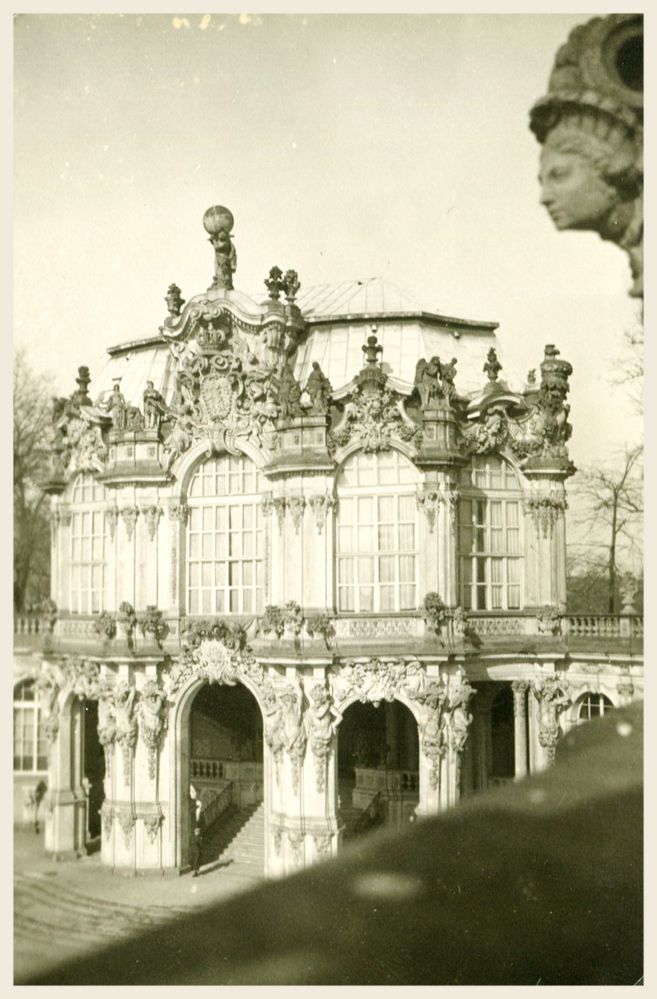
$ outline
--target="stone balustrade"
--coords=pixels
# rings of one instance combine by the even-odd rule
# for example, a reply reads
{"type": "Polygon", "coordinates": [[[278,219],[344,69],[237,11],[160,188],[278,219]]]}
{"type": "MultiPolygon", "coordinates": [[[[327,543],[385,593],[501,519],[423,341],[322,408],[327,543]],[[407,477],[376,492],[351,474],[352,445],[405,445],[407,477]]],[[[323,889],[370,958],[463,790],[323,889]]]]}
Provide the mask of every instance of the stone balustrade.
{"type": "MultiPolygon", "coordinates": [[[[505,612],[471,612],[467,614],[466,631],[481,638],[535,636],[625,640],[643,638],[643,616],[635,614],[561,614],[546,626],[534,613],[523,611],[505,612]]],[[[405,615],[361,615],[330,618],[335,630],[334,642],[337,646],[354,641],[422,640],[436,633],[418,612],[405,615]]],[[[126,640],[119,629],[112,639],[98,633],[99,615],[86,615],[63,612],[58,617],[52,636],[59,650],[66,651],[69,645],[77,649],[82,644],[87,651],[105,654],[113,651],[119,653],[126,640]]],[[[14,617],[14,635],[32,643],[40,641],[48,631],[40,613],[28,612],[14,617]]],[[[161,647],[172,654],[180,647],[181,618],[165,616],[168,632],[161,647]]],[[[152,637],[142,635],[140,628],[135,626],[131,650],[133,654],[152,652],[155,644],[152,637]]],[[[449,611],[440,629],[441,635],[459,643],[464,640],[455,631],[449,611]]],[[[303,647],[311,640],[304,634],[302,640],[303,647]]]]}

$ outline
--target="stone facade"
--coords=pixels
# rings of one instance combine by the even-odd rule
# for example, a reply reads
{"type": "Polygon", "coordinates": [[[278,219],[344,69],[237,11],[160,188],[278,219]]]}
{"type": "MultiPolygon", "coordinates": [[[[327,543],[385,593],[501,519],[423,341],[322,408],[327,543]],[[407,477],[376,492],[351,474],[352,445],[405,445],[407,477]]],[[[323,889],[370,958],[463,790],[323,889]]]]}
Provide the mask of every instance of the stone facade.
{"type": "MultiPolygon", "coordinates": [[[[277,877],[337,853],[344,835],[339,805],[339,739],[345,716],[355,705],[404,705],[412,717],[418,748],[417,773],[388,766],[405,819],[411,787],[417,817],[449,807],[464,794],[551,764],[559,736],[578,719],[586,695],[612,707],[641,695],[640,623],[629,604],[608,626],[617,632],[602,646],[565,612],[565,483],[574,470],[567,451],[569,364],[552,344],[518,391],[504,381],[492,337],[495,325],[392,310],[324,315],[303,305],[297,274],[272,267],[261,303],[232,288],[236,261],[230,212],[217,206],[203,217],[215,251],[215,278],[208,291],[185,302],[173,284],[166,297],[169,313],[155,338],[110,350],[110,369],[95,401],[88,395],[89,371],[80,367],[77,392],[55,403],[50,480],[53,514],[51,625],[38,682],[50,743],[45,847],[55,855],[83,852],[89,826],[84,771],[84,705],[94,703],[105,764],[101,849],[104,863],[125,870],[168,870],[187,866],[190,840],[189,786],[195,773],[230,773],[239,792],[265,802],[264,873],[277,877]],[[207,684],[247,688],[259,709],[262,763],[237,764],[191,758],[193,700],[207,684]],[[412,383],[391,372],[382,344],[387,323],[427,326],[443,354],[417,358],[412,383]],[[311,349],[319,328],[354,338],[363,359],[349,383],[333,387],[311,349]],[[497,732],[510,722],[513,760],[501,774],[497,732]],[[461,361],[479,381],[479,390],[458,391],[461,361]]],[[[378,775],[360,763],[357,772],[359,803],[378,775]]],[[[386,712],[387,753],[397,752],[393,713],[386,712]]],[[[210,803],[218,816],[227,793],[225,780],[210,803]]]]}

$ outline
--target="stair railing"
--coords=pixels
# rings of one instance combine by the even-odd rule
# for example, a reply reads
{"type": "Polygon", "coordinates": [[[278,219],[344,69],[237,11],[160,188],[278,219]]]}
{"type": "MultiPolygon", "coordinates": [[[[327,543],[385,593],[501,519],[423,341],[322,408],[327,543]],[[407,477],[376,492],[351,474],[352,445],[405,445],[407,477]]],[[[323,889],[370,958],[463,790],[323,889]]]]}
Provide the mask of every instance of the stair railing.
{"type": "Polygon", "coordinates": [[[234,807],[234,794],[235,784],[231,781],[207,804],[204,811],[206,831],[225,813],[234,807]]]}
{"type": "Polygon", "coordinates": [[[382,791],[378,791],[350,826],[348,832],[349,835],[354,836],[360,835],[373,826],[377,824],[382,820],[385,807],[382,791]]]}

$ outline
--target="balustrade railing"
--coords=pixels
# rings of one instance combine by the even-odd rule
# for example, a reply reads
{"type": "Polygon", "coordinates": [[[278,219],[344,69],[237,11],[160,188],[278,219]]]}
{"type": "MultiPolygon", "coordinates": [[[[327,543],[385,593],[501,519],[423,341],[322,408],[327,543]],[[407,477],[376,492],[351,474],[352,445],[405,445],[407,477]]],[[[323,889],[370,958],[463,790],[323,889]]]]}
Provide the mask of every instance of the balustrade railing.
{"type": "Polygon", "coordinates": [[[572,637],[605,637],[610,638],[643,637],[643,616],[637,615],[608,615],[567,615],[563,620],[565,626],[564,631],[572,637]]]}
{"type": "Polygon", "coordinates": [[[224,778],[225,774],[225,768],[224,764],[221,760],[209,758],[193,758],[191,761],[191,775],[192,779],[212,779],[212,780],[224,778]]]}
{"type": "Polygon", "coordinates": [[[41,618],[39,614],[28,612],[14,615],[14,634],[19,635],[35,635],[41,633],[41,618]]]}
{"type": "MultiPolygon", "coordinates": [[[[531,636],[568,635],[573,637],[626,639],[643,637],[643,616],[635,614],[565,614],[555,617],[553,629],[548,621],[545,625],[531,612],[473,612],[467,613],[466,630],[483,639],[508,636],[531,636]]],[[[362,640],[393,641],[401,639],[421,639],[427,628],[421,614],[389,616],[381,615],[336,617],[332,619],[337,640],[362,640]]],[[[65,644],[104,642],[103,636],[97,633],[98,615],[74,614],[65,611],[60,614],[55,626],[53,638],[65,644]]],[[[28,611],[14,616],[14,636],[42,636],[50,631],[40,612],[28,611]]],[[[169,632],[166,641],[176,643],[179,635],[179,619],[166,617],[169,632]]],[[[443,635],[457,640],[450,612],[441,629],[443,635]]]]}

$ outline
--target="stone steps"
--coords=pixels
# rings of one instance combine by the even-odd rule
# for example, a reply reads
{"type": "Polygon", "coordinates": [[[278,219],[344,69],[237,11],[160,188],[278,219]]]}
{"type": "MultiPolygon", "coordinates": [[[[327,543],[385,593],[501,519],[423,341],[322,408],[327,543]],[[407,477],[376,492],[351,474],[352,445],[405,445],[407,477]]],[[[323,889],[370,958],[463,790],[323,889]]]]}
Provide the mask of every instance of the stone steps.
{"type": "Polygon", "coordinates": [[[262,875],[264,866],[264,803],[260,804],[232,814],[226,821],[220,824],[215,833],[208,838],[208,844],[204,849],[204,856],[212,844],[212,855],[221,863],[229,863],[238,867],[248,868],[250,872],[262,875]]]}

